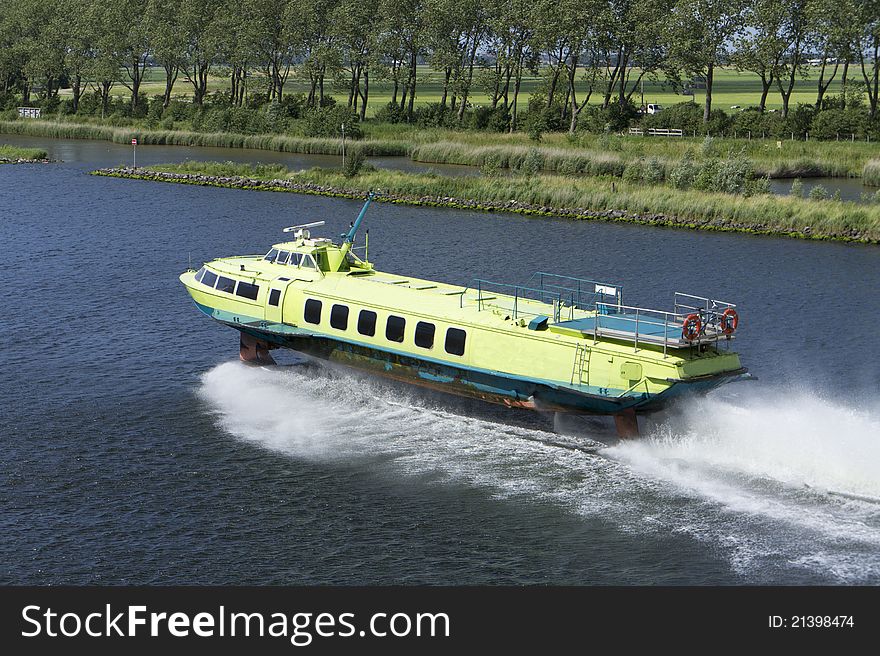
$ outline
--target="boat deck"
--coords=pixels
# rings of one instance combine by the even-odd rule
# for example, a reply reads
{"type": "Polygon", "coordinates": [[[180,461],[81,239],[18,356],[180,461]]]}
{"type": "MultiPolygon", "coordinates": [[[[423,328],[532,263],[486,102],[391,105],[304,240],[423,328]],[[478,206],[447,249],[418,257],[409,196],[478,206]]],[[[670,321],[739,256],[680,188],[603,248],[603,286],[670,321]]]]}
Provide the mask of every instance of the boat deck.
{"type": "Polygon", "coordinates": [[[585,337],[593,336],[662,345],[674,348],[683,348],[708,341],[715,341],[718,337],[714,331],[710,329],[698,339],[691,341],[683,340],[681,324],[634,313],[620,313],[607,315],[603,314],[555,323],[550,329],[560,329],[564,332],[576,332],[585,337]]]}

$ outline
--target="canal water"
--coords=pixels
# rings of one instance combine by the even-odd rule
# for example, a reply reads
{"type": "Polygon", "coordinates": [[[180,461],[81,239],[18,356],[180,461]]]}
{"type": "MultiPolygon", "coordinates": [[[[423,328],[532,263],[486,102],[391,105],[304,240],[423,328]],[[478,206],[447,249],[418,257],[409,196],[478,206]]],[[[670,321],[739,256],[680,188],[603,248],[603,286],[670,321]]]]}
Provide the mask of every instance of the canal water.
{"type": "MultiPolygon", "coordinates": [[[[825,177],[827,178],[802,178],[802,195],[807,198],[814,187],[820,186],[824,189],[829,200],[833,198],[838,193],[841,200],[859,203],[874,202],[880,201],[879,188],[862,184],[862,179],[825,177]]],[[[790,195],[793,182],[793,179],[774,179],[770,181],[770,192],[779,195],[790,195]]]]}
{"type": "MultiPolygon", "coordinates": [[[[666,305],[677,290],[738,302],[742,321],[735,346],[759,381],[732,385],[651,420],[641,441],[616,443],[609,422],[518,413],[450,399],[287,356],[279,367],[253,368],[238,363],[236,334],[198,314],[176,279],[181,270],[216,256],[263,252],[292,223],[326,219],[326,235],[339,235],[357,213],[361,202],[289,194],[194,187],[88,176],[90,169],[124,162],[126,148],[105,143],[30,139],[64,164],[0,166],[1,254],[5,273],[0,420],[0,582],[27,584],[99,583],[410,584],[880,584],[880,303],[880,249],[875,247],[384,205],[370,208],[371,258],[383,269],[464,284],[476,277],[523,282],[537,269],[622,283],[628,303],[666,305]]],[[[205,157],[200,149],[150,147],[137,154],[143,163],[205,157]]],[[[224,150],[211,158],[236,160],[249,153],[224,150]]]]}

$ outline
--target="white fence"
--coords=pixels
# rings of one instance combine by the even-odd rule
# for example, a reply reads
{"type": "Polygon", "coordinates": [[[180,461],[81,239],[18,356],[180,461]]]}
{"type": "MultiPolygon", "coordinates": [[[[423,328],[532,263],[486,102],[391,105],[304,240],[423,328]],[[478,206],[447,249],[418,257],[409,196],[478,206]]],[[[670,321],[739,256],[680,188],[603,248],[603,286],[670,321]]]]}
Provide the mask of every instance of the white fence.
{"type": "Polygon", "coordinates": [[[629,130],[629,134],[643,136],[646,134],[652,136],[682,137],[684,132],[680,129],[673,129],[651,128],[646,131],[643,128],[631,127],[629,130]]]}

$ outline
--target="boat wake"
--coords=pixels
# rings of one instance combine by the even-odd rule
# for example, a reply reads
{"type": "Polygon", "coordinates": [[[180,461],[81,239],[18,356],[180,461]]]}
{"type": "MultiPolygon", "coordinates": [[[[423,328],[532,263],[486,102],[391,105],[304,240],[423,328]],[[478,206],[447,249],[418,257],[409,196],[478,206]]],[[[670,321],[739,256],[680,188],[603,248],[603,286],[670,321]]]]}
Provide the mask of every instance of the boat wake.
{"type": "Polygon", "coordinates": [[[377,476],[417,476],[429,484],[479,486],[498,499],[551,503],[583,516],[600,518],[631,534],[684,534],[712,546],[748,584],[790,581],[794,570],[804,582],[873,583],[880,581],[880,412],[849,407],[805,393],[797,397],[768,394],[694,400],[651,427],[648,437],[605,447],[601,426],[583,423],[557,431],[546,417],[517,425],[501,420],[504,415],[481,417],[458,413],[413,389],[326,367],[253,367],[230,361],[203,374],[199,392],[221,427],[237,438],[300,459],[367,468],[377,476]]]}

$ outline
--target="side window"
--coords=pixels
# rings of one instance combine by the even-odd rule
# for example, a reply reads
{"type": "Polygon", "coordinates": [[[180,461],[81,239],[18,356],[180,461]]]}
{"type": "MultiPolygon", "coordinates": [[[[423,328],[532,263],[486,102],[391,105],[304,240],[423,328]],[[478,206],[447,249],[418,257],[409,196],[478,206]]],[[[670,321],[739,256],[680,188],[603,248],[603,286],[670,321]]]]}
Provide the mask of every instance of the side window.
{"type": "Polygon", "coordinates": [[[236,290],[236,295],[252,300],[256,300],[259,292],[259,286],[254,284],[248,283],[243,281],[239,281],[236,290]]]}
{"type": "Polygon", "coordinates": [[[387,320],[386,327],[386,339],[395,342],[404,342],[405,319],[401,317],[393,315],[390,315],[387,320]]]}
{"type": "Polygon", "coordinates": [[[195,274],[195,279],[197,282],[201,282],[202,278],[204,275],[206,271],[205,267],[203,267],[195,274]]]}
{"type": "Polygon", "coordinates": [[[322,305],[321,301],[313,299],[308,299],[305,304],[304,314],[304,318],[306,322],[314,324],[319,324],[321,320],[321,315],[322,305]]]}
{"type": "Polygon", "coordinates": [[[273,248],[267,254],[264,258],[267,261],[272,262],[275,258],[276,257],[278,252],[277,250],[273,248]]]}
{"type": "Polygon", "coordinates": [[[236,281],[233,279],[222,276],[220,276],[216,286],[216,290],[232,294],[234,292],[236,281]]]}
{"type": "Polygon", "coordinates": [[[419,321],[416,326],[414,339],[416,346],[427,349],[432,348],[434,342],[435,328],[435,324],[419,321]]]}
{"type": "Polygon", "coordinates": [[[446,352],[454,355],[461,356],[465,353],[465,346],[466,334],[464,330],[453,328],[449,328],[446,333],[445,348],[446,352]]]}
{"type": "Polygon", "coordinates": [[[358,331],[361,335],[370,336],[374,336],[377,316],[375,312],[367,310],[361,310],[359,314],[358,323],[358,331]]]}
{"type": "Polygon", "coordinates": [[[289,265],[294,266],[299,266],[303,256],[299,253],[293,252],[290,254],[289,265]]]}
{"type": "Polygon", "coordinates": [[[347,330],[347,325],[349,313],[349,308],[345,305],[334,304],[331,309],[330,325],[334,328],[340,330],[347,330]]]}
{"type": "Polygon", "coordinates": [[[273,306],[278,306],[280,298],[280,290],[276,289],[271,289],[269,297],[269,304],[273,306]]]}
{"type": "Polygon", "coordinates": [[[318,268],[313,257],[310,255],[303,255],[301,262],[301,268],[306,268],[314,270],[318,270],[318,268]]]}
{"type": "Polygon", "coordinates": [[[218,276],[214,273],[206,270],[202,279],[202,283],[210,287],[213,287],[217,280],[218,276]]]}

